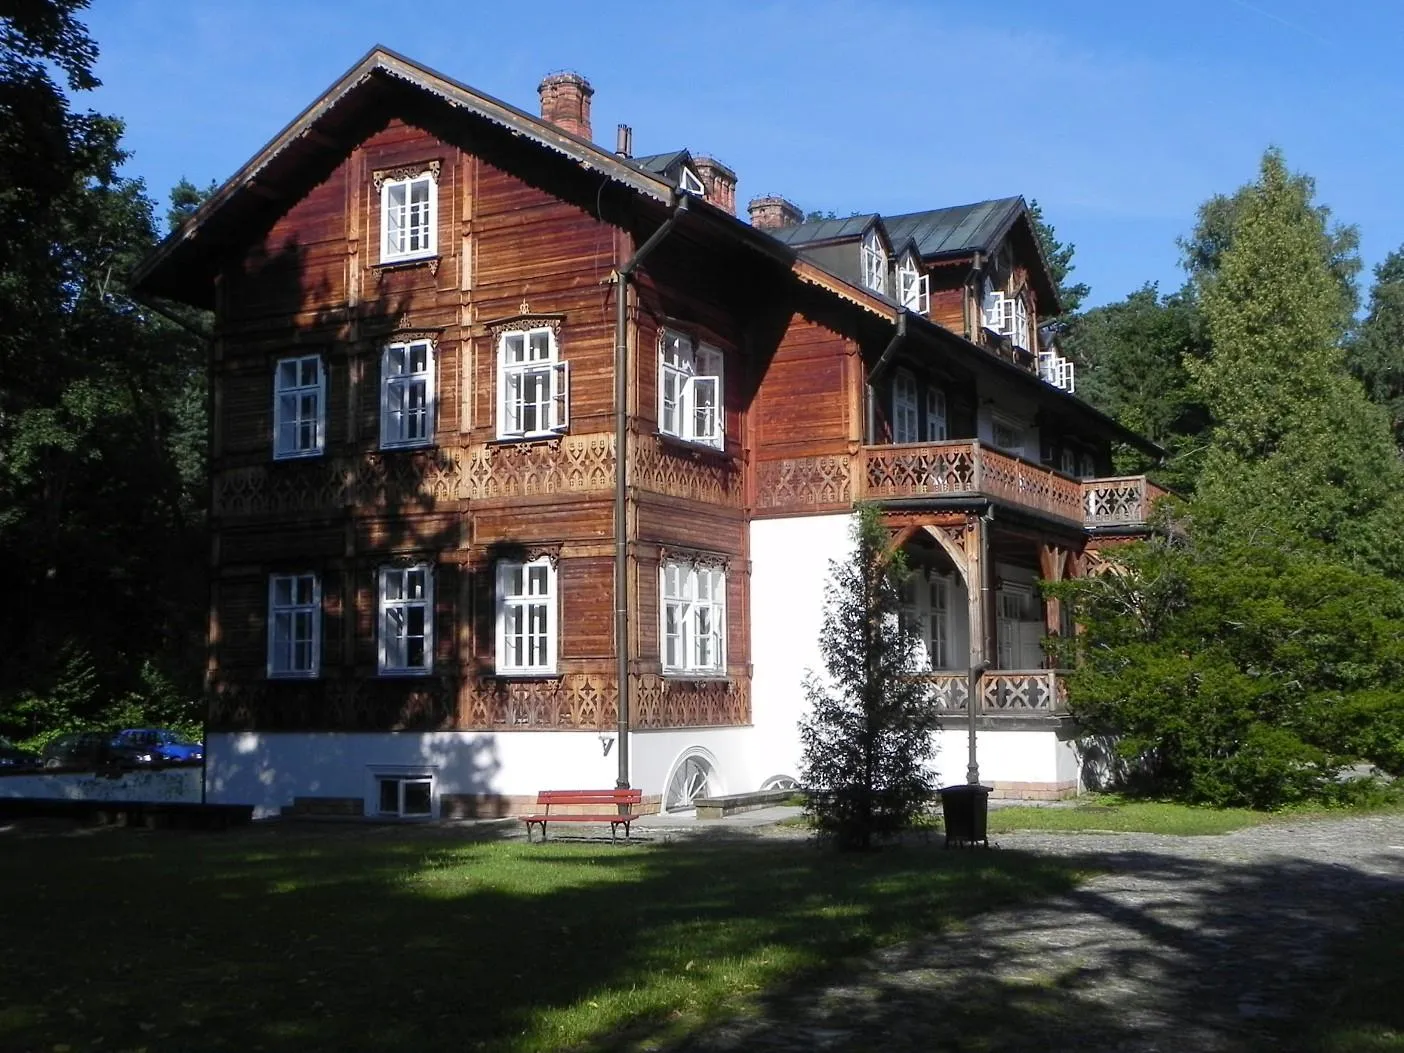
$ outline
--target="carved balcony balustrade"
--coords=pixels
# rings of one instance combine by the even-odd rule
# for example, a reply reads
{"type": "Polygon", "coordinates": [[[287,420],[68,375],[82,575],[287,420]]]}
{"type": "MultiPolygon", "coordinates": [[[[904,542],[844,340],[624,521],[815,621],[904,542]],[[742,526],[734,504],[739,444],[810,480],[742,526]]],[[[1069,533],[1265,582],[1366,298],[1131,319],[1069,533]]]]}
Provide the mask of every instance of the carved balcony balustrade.
{"type": "Polygon", "coordinates": [[[995,450],[974,439],[939,442],[868,446],[863,448],[857,474],[859,497],[871,500],[932,496],[989,497],[1082,527],[1144,525],[1154,501],[1165,492],[1142,476],[1079,480],[1053,469],[995,450]]]}
{"type": "MultiPolygon", "coordinates": [[[[978,714],[984,716],[1001,716],[1062,715],[1066,708],[1066,688],[1062,672],[1054,670],[988,670],[981,675],[977,684],[978,714]]],[[[929,687],[931,700],[942,713],[966,714],[969,696],[969,674],[964,669],[919,674],[916,678],[929,687]]]]}

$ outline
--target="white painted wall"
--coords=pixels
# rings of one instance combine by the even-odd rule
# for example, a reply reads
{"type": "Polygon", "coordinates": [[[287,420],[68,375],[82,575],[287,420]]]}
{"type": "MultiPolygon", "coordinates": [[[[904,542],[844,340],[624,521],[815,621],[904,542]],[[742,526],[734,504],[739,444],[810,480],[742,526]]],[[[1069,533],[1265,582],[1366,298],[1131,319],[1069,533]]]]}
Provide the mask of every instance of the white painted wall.
{"type": "MultiPolygon", "coordinates": [[[[1011,782],[1054,782],[1071,777],[1060,773],[1060,756],[1065,750],[1065,744],[1059,743],[1053,731],[981,730],[977,734],[977,757],[981,782],[987,784],[992,781],[1011,782]]],[[[965,781],[968,761],[968,734],[957,716],[937,733],[938,743],[937,768],[943,785],[965,781]]]]}
{"type": "Polygon", "coordinates": [[[689,753],[698,752],[712,765],[716,776],[708,792],[713,795],[743,792],[756,789],[769,773],[757,774],[751,744],[755,737],[755,728],[730,727],[722,728],[666,729],[635,732],[631,735],[631,785],[642,789],[645,795],[662,794],[680,761],[689,753]]]}
{"type": "Polygon", "coordinates": [[[91,773],[62,773],[6,776],[0,779],[0,797],[47,799],[199,803],[201,796],[201,768],[196,766],[154,770],[127,771],[116,777],[101,777],[91,773]]]}
{"type": "Polygon", "coordinates": [[[433,775],[435,815],[441,794],[499,793],[505,795],[532,795],[543,789],[588,789],[613,787],[618,773],[612,733],[522,732],[366,733],[212,733],[207,736],[208,799],[212,802],[254,804],[256,818],[275,815],[296,796],[362,797],[369,815],[377,809],[375,777],[379,771],[433,775]]]}
{"type": "Polygon", "coordinates": [[[764,779],[778,775],[798,776],[800,752],[797,722],[808,709],[802,686],[806,670],[824,671],[818,647],[822,624],[830,560],[845,558],[851,552],[851,514],[756,520],[750,524],[752,700],[753,733],[750,738],[748,760],[751,785],[737,787],[736,792],[758,788],[764,779]]]}

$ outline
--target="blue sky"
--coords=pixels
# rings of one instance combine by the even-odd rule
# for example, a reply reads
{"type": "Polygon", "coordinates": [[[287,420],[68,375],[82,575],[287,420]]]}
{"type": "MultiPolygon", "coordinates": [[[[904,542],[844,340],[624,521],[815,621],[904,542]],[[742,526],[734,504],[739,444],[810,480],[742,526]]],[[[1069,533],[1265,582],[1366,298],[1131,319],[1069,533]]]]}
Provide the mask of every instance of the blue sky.
{"type": "Polygon", "coordinates": [[[1182,280],[1174,238],[1189,231],[1199,202],[1251,179],[1264,147],[1278,144],[1292,167],[1315,176],[1320,200],[1360,229],[1367,268],[1404,242],[1404,146],[1396,115],[1403,110],[1404,5],[1360,0],[1161,0],[1003,0],[999,3],[811,0],[800,3],[627,4],[623,3],[382,2],[98,0],[85,17],[102,53],[96,70],[105,84],[82,103],[127,121],[128,173],[141,176],[161,200],[177,178],[221,182],[377,42],[534,113],[538,80],[546,71],[577,69],[595,85],[593,120],[597,140],[612,148],[616,123],[630,123],[637,154],[685,146],[717,157],[739,171],[738,199],[779,192],[806,208],[895,213],[1015,194],[1038,199],[1061,237],[1077,244],[1075,277],[1092,284],[1091,305],[1115,300],[1149,280],[1174,289],[1182,280]]]}

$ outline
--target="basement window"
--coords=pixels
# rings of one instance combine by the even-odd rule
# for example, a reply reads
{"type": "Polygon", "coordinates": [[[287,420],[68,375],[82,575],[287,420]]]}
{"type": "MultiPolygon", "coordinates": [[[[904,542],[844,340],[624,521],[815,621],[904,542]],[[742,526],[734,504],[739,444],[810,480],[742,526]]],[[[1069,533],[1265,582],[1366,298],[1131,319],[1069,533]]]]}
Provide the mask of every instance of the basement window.
{"type": "Polygon", "coordinates": [[[381,816],[403,818],[432,818],[433,782],[429,775],[380,775],[376,777],[377,801],[377,814],[381,816]]]}

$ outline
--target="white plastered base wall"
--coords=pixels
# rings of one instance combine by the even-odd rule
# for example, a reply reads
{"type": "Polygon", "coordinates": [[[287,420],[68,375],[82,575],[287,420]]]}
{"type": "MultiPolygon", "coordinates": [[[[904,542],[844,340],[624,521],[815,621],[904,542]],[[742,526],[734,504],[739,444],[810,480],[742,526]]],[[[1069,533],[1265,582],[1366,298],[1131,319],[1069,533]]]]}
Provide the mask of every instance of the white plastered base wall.
{"type": "Polygon", "coordinates": [[[275,815],[297,797],[362,798],[368,815],[377,813],[376,780],[379,775],[431,775],[434,813],[437,817],[440,798],[446,794],[532,795],[544,789],[589,789],[613,787],[617,776],[614,736],[572,732],[312,733],[241,732],[209,734],[207,741],[207,793],[211,802],[253,804],[256,818],[275,815]]]}

